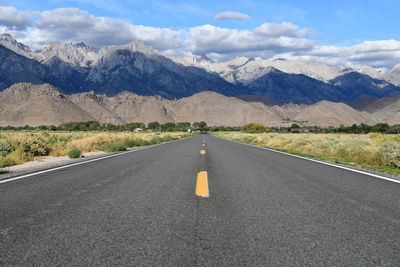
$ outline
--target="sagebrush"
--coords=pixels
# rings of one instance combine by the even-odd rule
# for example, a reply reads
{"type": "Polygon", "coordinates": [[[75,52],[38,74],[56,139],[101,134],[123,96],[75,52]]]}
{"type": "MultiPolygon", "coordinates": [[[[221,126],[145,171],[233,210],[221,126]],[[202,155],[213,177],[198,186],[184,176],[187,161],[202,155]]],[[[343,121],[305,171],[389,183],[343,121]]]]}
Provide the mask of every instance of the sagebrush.
{"type": "Polygon", "coordinates": [[[183,133],[159,133],[145,132],[141,133],[125,132],[57,132],[35,131],[2,131],[0,134],[0,168],[22,163],[31,160],[45,156],[60,156],[69,155],[69,151],[73,157],[77,155],[78,150],[82,153],[99,151],[114,152],[125,150],[126,148],[150,145],[185,137],[191,134],[183,133]]]}

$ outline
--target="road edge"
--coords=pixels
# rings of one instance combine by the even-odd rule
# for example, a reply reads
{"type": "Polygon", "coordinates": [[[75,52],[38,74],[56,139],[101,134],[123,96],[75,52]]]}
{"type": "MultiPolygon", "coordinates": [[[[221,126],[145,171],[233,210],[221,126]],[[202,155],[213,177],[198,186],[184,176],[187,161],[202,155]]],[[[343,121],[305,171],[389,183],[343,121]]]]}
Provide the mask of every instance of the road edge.
{"type": "Polygon", "coordinates": [[[376,178],[388,181],[395,183],[400,184],[400,180],[392,178],[387,177],[369,172],[360,170],[354,169],[353,168],[340,165],[329,162],[319,160],[302,156],[281,151],[265,147],[244,143],[223,138],[218,136],[212,135],[214,137],[230,142],[257,148],[281,154],[306,160],[329,166],[338,168],[357,173],[362,174],[376,178]]]}
{"type": "Polygon", "coordinates": [[[166,144],[180,141],[188,139],[197,136],[195,135],[187,137],[186,137],[175,140],[165,142],[157,144],[147,146],[143,146],[136,149],[126,151],[109,155],[102,156],[92,159],[77,162],[73,163],[69,163],[65,165],[50,168],[20,175],[15,176],[13,177],[9,177],[2,179],[0,179],[0,184],[2,184],[17,180],[23,179],[41,174],[72,167],[89,163],[115,157],[120,156],[127,154],[132,153],[151,148],[166,144]]]}

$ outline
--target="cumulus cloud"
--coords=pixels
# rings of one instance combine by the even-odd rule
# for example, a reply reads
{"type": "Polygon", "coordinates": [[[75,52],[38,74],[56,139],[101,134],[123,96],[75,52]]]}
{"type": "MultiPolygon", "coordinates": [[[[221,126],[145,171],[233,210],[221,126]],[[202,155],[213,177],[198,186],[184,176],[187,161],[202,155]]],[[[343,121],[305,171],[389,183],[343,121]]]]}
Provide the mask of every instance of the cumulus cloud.
{"type": "Polygon", "coordinates": [[[180,40],[180,32],[165,28],[158,28],[139,25],[133,25],[127,21],[119,19],[94,16],[85,11],[74,8],[62,8],[43,12],[38,17],[33,27],[29,28],[30,33],[31,43],[37,48],[51,42],[79,42],[83,41],[88,44],[97,47],[101,47],[105,45],[114,45],[121,44],[140,39],[157,49],[162,50],[178,48],[180,40]]]}
{"type": "Polygon", "coordinates": [[[256,55],[260,53],[270,56],[274,54],[290,51],[308,50],[315,46],[318,42],[302,38],[297,38],[304,36],[303,30],[292,24],[287,23],[281,24],[264,24],[253,30],[241,30],[222,28],[210,25],[205,25],[191,28],[186,35],[185,43],[190,51],[198,54],[211,53],[225,54],[228,55],[233,54],[237,55],[252,54],[256,55]]]}
{"type": "Polygon", "coordinates": [[[14,7],[4,6],[0,6],[0,25],[4,26],[10,29],[22,29],[28,26],[34,14],[35,13],[24,12],[20,12],[14,7]]]}
{"type": "Polygon", "coordinates": [[[211,25],[203,25],[180,30],[152,27],[141,25],[135,25],[125,20],[106,17],[98,17],[80,9],[72,8],[63,8],[34,13],[28,13],[20,12],[12,7],[0,7],[0,32],[8,32],[20,41],[30,46],[34,49],[40,49],[48,43],[83,42],[95,47],[99,48],[105,45],[117,45],[127,43],[133,40],[142,40],[165,54],[174,55],[206,54],[215,60],[228,60],[235,56],[260,57],[267,59],[283,58],[307,61],[316,61],[334,65],[358,66],[363,65],[370,65],[376,67],[391,67],[400,62],[400,42],[396,40],[366,41],[352,46],[330,46],[322,45],[316,40],[312,29],[300,27],[289,22],[277,23],[266,23],[252,29],[243,30],[218,27],[211,25]],[[36,14],[33,21],[32,14],[36,14]]]}
{"type": "Polygon", "coordinates": [[[222,12],[218,14],[213,18],[216,20],[236,20],[241,21],[248,20],[251,18],[246,14],[238,12],[228,11],[226,12],[222,12]]]}
{"type": "Polygon", "coordinates": [[[354,66],[369,65],[377,67],[390,67],[400,62],[400,41],[392,40],[382,40],[378,41],[366,41],[356,45],[347,47],[329,46],[322,46],[316,47],[307,55],[314,60],[325,62],[336,65],[343,65],[354,66]]]}

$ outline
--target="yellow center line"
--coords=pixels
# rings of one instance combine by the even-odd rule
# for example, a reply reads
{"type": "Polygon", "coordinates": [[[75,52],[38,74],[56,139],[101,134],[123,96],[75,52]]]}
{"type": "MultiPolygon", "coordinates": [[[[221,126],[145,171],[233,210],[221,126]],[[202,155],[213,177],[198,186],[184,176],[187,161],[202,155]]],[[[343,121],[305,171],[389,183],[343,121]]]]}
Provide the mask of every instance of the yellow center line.
{"type": "Polygon", "coordinates": [[[207,172],[206,171],[202,171],[197,174],[196,193],[196,195],[202,197],[209,197],[208,178],[207,172]]]}
{"type": "Polygon", "coordinates": [[[202,155],[206,154],[206,151],[203,149],[201,149],[200,152],[200,154],[204,154],[202,155]]]}

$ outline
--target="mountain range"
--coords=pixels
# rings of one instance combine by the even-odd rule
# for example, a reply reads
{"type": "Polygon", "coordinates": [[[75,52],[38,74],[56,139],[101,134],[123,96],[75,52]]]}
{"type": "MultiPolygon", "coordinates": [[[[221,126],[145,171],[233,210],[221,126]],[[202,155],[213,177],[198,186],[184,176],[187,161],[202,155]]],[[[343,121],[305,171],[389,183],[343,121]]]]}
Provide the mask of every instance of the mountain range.
{"type": "Polygon", "coordinates": [[[47,125],[57,125],[64,122],[73,121],[87,121],[94,120],[103,123],[121,124],[134,121],[147,123],[153,121],[157,121],[161,123],[190,121],[188,122],[206,121],[208,125],[221,125],[240,126],[249,122],[259,122],[269,126],[291,125],[294,121],[302,121],[306,124],[323,126],[336,125],[348,125],[364,123],[370,125],[380,122],[400,123],[400,97],[378,99],[382,103],[366,105],[363,111],[357,110],[344,103],[337,103],[324,100],[311,105],[301,104],[267,105],[255,99],[251,101],[246,101],[236,97],[229,97],[215,92],[207,91],[198,93],[189,97],[172,100],[163,98],[159,96],[141,96],[131,92],[123,92],[113,96],[100,95],[93,92],[87,92],[68,95],[48,84],[35,85],[30,83],[16,83],[0,93],[0,126],[47,125]]]}
{"type": "Polygon", "coordinates": [[[100,49],[89,47],[83,43],[71,44],[50,44],[41,50],[33,51],[27,46],[16,41],[11,35],[4,34],[0,36],[0,91],[20,82],[27,82],[35,84],[49,83],[62,93],[68,95],[93,91],[95,95],[101,94],[111,98],[125,92],[130,92],[140,96],[160,96],[165,99],[179,99],[192,96],[201,92],[212,91],[227,96],[244,96],[248,99],[262,97],[280,105],[289,103],[302,104],[313,104],[322,101],[341,102],[358,107],[362,99],[365,106],[377,98],[400,96],[400,63],[390,70],[379,70],[366,66],[356,69],[340,66],[330,66],[325,64],[281,59],[269,60],[254,58],[237,57],[227,62],[215,62],[206,56],[168,57],[140,41],[133,41],[127,44],[118,46],[106,46],[100,49]],[[369,98],[370,102],[364,103],[369,98]]]}

